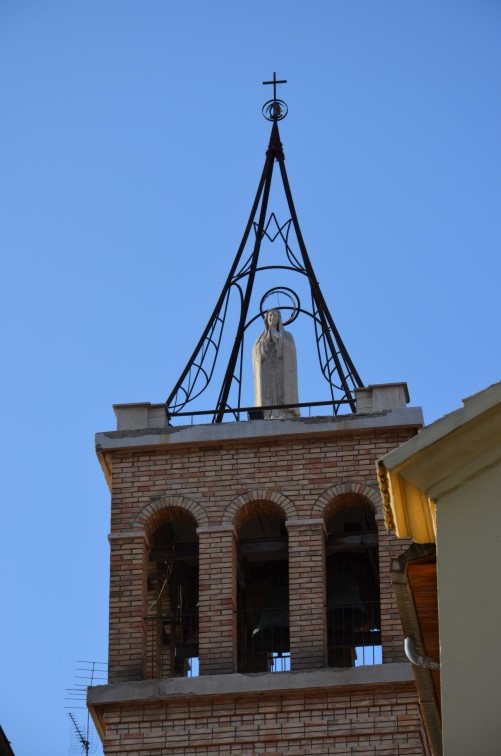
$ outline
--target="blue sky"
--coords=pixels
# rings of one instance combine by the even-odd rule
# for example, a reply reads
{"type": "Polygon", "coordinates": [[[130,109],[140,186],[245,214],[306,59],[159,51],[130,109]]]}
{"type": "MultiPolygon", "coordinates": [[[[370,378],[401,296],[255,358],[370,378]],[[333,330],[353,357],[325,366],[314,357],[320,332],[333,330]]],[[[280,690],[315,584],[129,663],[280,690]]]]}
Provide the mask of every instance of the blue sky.
{"type": "Polygon", "coordinates": [[[408,381],[412,404],[423,406],[427,423],[459,406],[461,399],[499,380],[500,180],[501,5],[495,0],[367,0],[257,1],[251,3],[151,0],[2,0],[0,7],[0,223],[2,340],[2,518],[0,568],[2,610],[0,720],[18,756],[66,754],[71,743],[63,693],[72,685],[78,659],[107,659],[107,622],[109,495],[94,453],[93,433],[114,428],[113,403],[164,400],[176,381],[209,316],[240,241],[264,159],[270,126],[261,117],[261,105],[270,95],[260,83],[274,72],[289,82],[282,92],[290,111],[281,128],[289,176],[305,241],[327,303],[364,383],[408,381]]]}

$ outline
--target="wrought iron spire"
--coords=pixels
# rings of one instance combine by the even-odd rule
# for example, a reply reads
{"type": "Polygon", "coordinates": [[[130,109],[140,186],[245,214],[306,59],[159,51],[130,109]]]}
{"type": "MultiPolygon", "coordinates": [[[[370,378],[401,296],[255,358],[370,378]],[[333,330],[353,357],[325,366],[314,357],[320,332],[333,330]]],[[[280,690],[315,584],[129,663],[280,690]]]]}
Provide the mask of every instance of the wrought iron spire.
{"type": "Polygon", "coordinates": [[[285,325],[292,322],[300,315],[312,322],[319,369],[331,398],[321,401],[314,397],[299,406],[330,405],[335,415],[345,406],[355,411],[354,389],[363,385],[332,318],[317,281],[301,232],[285,166],[285,159],[277,123],[288,113],[286,102],[277,98],[276,86],[287,81],[277,80],[275,72],[272,81],[262,83],[273,85],[274,97],[263,105],[263,116],[272,122],[271,133],[263,169],[246,227],[228,276],[209,320],[195,349],[166,402],[166,408],[169,421],[177,416],[196,415],[210,415],[215,423],[228,419],[240,420],[242,412],[250,409],[249,391],[245,384],[252,384],[252,372],[250,368],[250,352],[246,355],[244,348],[249,329],[263,316],[271,297],[279,299],[273,307],[287,313],[283,320],[285,325]],[[278,163],[285,199],[285,209],[289,218],[280,224],[277,213],[269,210],[274,165],[278,163]],[[282,261],[261,264],[262,247],[278,241],[282,249],[282,261]],[[195,409],[195,401],[215,382],[219,387],[217,399],[201,410],[195,409]],[[312,304],[304,308],[295,287],[285,286],[293,276],[297,278],[312,304]],[[263,292],[262,284],[257,295],[255,290],[258,277],[272,287],[263,292]],[[230,320],[237,321],[232,333],[228,331],[230,320]],[[291,230],[295,236],[296,244],[291,241],[291,230]]]}

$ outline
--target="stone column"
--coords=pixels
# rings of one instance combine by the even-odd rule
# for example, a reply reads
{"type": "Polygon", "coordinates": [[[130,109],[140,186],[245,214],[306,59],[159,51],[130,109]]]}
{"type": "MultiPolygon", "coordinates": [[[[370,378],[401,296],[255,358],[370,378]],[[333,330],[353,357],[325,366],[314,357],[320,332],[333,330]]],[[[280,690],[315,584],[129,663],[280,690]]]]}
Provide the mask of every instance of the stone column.
{"type": "Polygon", "coordinates": [[[200,675],[230,673],[236,671],[236,622],[237,594],[236,587],[237,565],[236,535],[233,526],[205,527],[198,528],[199,544],[199,658],[200,675]]]}
{"type": "Polygon", "coordinates": [[[323,519],[298,519],[287,521],[289,541],[289,587],[291,666],[292,670],[301,670],[326,667],[327,661],[326,598],[325,577],[325,527],[323,519]]]}
{"type": "Polygon", "coordinates": [[[144,676],[145,642],[145,630],[144,619],[146,608],[146,585],[148,544],[144,533],[129,532],[110,534],[109,539],[111,548],[110,577],[109,658],[109,682],[142,680],[144,676]]]}

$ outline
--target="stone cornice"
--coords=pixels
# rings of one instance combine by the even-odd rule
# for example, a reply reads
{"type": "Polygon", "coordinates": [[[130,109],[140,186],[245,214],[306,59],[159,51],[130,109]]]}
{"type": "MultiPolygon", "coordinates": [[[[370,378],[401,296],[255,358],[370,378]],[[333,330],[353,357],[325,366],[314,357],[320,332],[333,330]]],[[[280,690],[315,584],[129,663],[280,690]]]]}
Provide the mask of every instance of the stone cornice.
{"type": "Polygon", "coordinates": [[[422,409],[410,407],[384,411],[374,413],[291,419],[258,420],[229,423],[152,428],[104,432],[96,434],[96,447],[98,455],[120,450],[124,451],[137,449],[188,446],[214,446],[230,444],[246,444],[258,441],[275,441],[281,439],[294,439],[313,435],[334,436],[339,434],[400,428],[421,428],[423,423],[422,409]]]}

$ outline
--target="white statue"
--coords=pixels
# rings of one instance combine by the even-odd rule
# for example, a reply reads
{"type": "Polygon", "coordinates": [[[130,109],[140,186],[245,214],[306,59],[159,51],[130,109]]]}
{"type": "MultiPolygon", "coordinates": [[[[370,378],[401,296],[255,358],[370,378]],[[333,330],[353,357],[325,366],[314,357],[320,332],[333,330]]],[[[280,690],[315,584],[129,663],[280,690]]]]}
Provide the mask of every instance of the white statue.
{"type": "Polygon", "coordinates": [[[292,334],[284,330],[280,313],[276,308],[266,311],[264,318],[264,331],[257,339],[253,348],[254,400],[255,406],[264,406],[285,405],[280,409],[264,410],[264,418],[289,418],[299,416],[299,408],[290,408],[286,406],[298,403],[298,387],[296,349],[292,334]]]}

